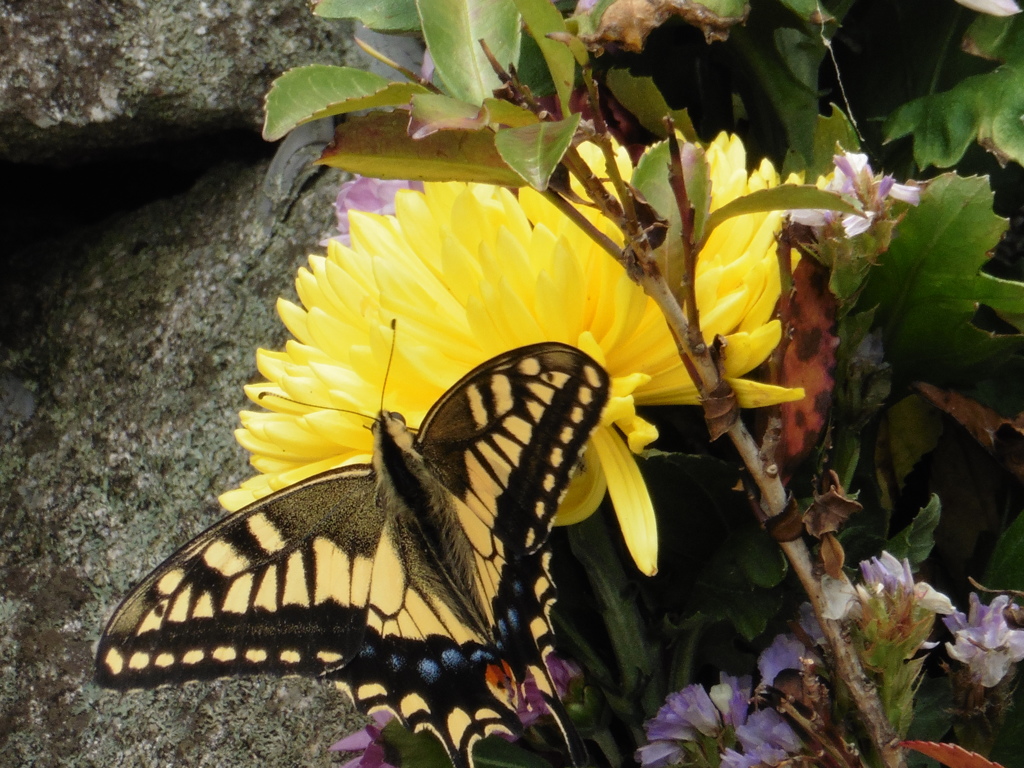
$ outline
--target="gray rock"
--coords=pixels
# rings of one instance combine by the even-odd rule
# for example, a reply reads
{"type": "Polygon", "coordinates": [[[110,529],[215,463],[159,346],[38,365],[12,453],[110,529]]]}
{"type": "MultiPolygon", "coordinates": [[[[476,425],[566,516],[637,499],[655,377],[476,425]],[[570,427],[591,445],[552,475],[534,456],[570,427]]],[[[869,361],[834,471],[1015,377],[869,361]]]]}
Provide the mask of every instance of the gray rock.
{"type": "Polygon", "coordinates": [[[149,205],[88,232],[33,247],[7,262],[0,292],[0,542],[0,764],[7,766],[328,766],[328,745],[361,723],[341,693],[326,683],[298,678],[234,680],[124,693],[101,690],[92,682],[94,646],[105,622],[131,586],[182,544],[224,515],[215,497],[250,474],[245,453],[232,439],[239,409],[246,407],[242,384],[259,380],[253,357],[256,346],[280,347],[287,335],[273,308],[278,294],[294,299],[294,271],[334,228],[332,202],[340,177],[332,170],[305,179],[304,194],[267,203],[262,194],[266,163],[254,167],[222,166],[207,174],[188,194],[149,205]]]}
{"type": "Polygon", "coordinates": [[[310,14],[307,0],[270,0],[266,2],[219,0],[153,0],[0,0],[0,158],[16,162],[79,162],[98,151],[154,141],[183,138],[234,128],[260,130],[263,100],[272,80],[288,68],[313,63],[360,65],[367,58],[351,44],[352,27],[349,22],[320,19],[310,14]]]}

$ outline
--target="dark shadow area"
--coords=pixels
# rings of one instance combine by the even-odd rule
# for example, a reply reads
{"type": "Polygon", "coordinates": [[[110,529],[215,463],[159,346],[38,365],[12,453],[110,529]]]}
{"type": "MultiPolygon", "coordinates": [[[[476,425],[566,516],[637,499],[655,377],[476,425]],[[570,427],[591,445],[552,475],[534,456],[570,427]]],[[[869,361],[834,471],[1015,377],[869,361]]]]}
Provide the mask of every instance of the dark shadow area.
{"type": "Polygon", "coordinates": [[[0,179],[4,180],[6,199],[0,210],[0,260],[4,261],[32,243],[61,236],[76,229],[97,223],[115,214],[131,211],[155,200],[179,194],[187,190],[209,169],[226,161],[250,162],[273,155],[277,145],[265,142],[257,133],[235,130],[216,135],[128,147],[79,165],[61,167],[29,164],[0,163],[0,179]]]}

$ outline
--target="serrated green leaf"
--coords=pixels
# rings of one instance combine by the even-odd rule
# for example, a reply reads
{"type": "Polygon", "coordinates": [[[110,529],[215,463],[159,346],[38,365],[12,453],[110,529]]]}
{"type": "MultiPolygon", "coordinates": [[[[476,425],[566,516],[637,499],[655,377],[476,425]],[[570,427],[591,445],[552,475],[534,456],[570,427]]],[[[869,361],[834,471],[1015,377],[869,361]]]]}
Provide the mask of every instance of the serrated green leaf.
{"type": "Polygon", "coordinates": [[[275,80],[266,98],[266,116],[263,135],[268,141],[277,140],[299,124],[324,117],[364,109],[408,104],[413,94],[427,92],[424,87],[414,83],[391,82],[375,74],[348,67],[310,65],[289,70],[275,80]]]}
{"type": "Polygon", "coordinates": [[[417,0],[424,38],[434,63],[436,76],[450,95],[464,102],[479,105],[501,85],[479,42],[484,40],[500,66],[507,69],[518,62],[521,37],[521,18],[513,3],[506,0],[417,0]]]}
{"type": "Polygon", "coordinates": [[[499,130],[495,137],[495,145],[504,162],[514,170],[536,189],[542,191],[546,189],[549,179],[571,143],[581,117],[578,113],[564,120],[553,122],[543,122],[522,127],[499,130]]]}
{"type": "Polygon", "coordinates": [[[898,558],[907,558],[914,570],[930,555],[935,543],[934,536],[941,517],[941,502],[938,496],[933,494],[927,505],[920,510],[910,525],[889,540],[886,544],[885,549],[898,558]]]}
{"type": "Polygon", "coordinates": [[[408,134],[408,115],[404,112],[375,112],[348,120],[337,128],[334,140],[316,162],[362,175],[386,179],[411,179],[427,181],[457,180],[519,187],[525,182],[503,162],[494,145],[494,134],[490,131],[443,131],[414,141],[408,134]]]}
{"type": "Polygon", "coordinates": [[[915,99],[894,112],[885,124],[886,141],[890,141],[909,135],[913,137],[914,159],[921,168],[933,165],[942,168],[950,167],[960,160],[972,142],[979,143],[1004,163],[1009,160],[1024,164],[1024,124],[1020,119],[1024,111],[1024,62],[1004,65],[989,73],[966,78],[949,90],[915,99]]]}
{"type": "Polygon", "coordinates": [[[758,190],[733,200],[712,212],[708,218],[705,230],[705,236],[729,218],[750,213],[800,209],[821,209],[838,211],[842,213],[860,213],[859,209],[837,193],[822,190],[810,185],[783,184],[775,187],[758,190]]]}
{"type": "Polygon", "coordinates": [[[382,32],[412,32],[420,30],[420,21],[416,9],[415,0],[319,0],[313,7],[314,14],[326,18],[352,18],[357,19],[370,29],[382,32]]]}
{"type": "Polygon", "coordinates": [[[922,194],[920,206],[909,208],[888,251],[880,257],[878,266],[871,270],[858,306],[863,308],[878,307],[876,318],[882,329],[885,358],[893,366],[893,387],[897,390],[913,380],[924,380],[942,387],[971,382],[980,366],[999,364],[1013,351],[1024,348],[1024,337],[1017,334],[998,336],[980,330],[970,322],[980,302],[998,311],[1020,309],[1024,301],[1024,284],[995,278],[979,272],[990,249],[996,244],[1007,223],[992,212],[992,195],[985,178],[944,175],[933,180],[922,194]]]}
{"type": "Polygon", "coordinates": [[[1024,514],[1019,514],[1012,524],[1000,535],[987,567],[984,580],[985,586],[992,589],[1024,591],[1024,514]]]}
{"type": "Polygon", "coordinates": [[[568,34],[563,18],[549,0],[514,0],[528,30],[538,46],[547,64],[558,99],[562,115],[566,117],[570,114],[569,102],[575,78],[575,58],[567,45],[546,36],[551,33],[568,34]]]}

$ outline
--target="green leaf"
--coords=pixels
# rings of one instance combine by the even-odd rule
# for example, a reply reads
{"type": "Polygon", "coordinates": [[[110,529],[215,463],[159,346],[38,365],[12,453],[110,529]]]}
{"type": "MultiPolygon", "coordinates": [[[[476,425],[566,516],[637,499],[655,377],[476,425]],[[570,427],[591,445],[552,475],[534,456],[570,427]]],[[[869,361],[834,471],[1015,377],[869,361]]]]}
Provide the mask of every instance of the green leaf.
{"type": "Polygon", "coordinates": [[[820,24],[822,20],[830,20],[827,12],[822,6],[819,0],[779,0],[783,5],[802,19],[808,21],[820,24]]]}
{"type": "Polygon", "coordinates": [[[324,117],[364,109],[408,104],[413,94],[428,92],[420,84],[391,82],[375,74],[348,67],[310,65],[289,70],[275,80],[266,98],[266,117],[263,135],[268,141],[277,140],[299,124],[324,117]]]}
{"type": "Polygon", "coordinates": [[[382,32],[409,32],[420,31],[420,22],[416,7],[415,0],[319,0],[313,7],[314,14],[326,18],[352,18],[357,19],[370,29],[382,32]]]}
{"type": "Polygon", "coordinates": [[[534,113],[523,107],[499,99],[489,98],[484,101],[483,106],[488,110],[489,122],[492,126],[520,127],[537,123],[539,119],[534,113]]]}
{"type": "Polygon", "coordinates": [[[555,122],[543,122],[522,127],[499,130],[495,137],[495,145],[504,162],[536,189],[542,191],[546,188],[551,175],[571,143],[580,120],[581,114],[574,114],[567,119],[555,122]]]}
{"type": "Polygon", "coordinates": [[[606,73],[605,84],[620,103],[648,130],[655,135],[664,139],[667,135],[663,117],[671,116],[677,128],[687,141],[697,141],[697,134],[686,110],[672,110],[655,84],[653,77],[641,77],[632,75],[626,68],[613,68],[606,73]]]}
{"type": "Polygon", "coordinates": [[[414,139],[420,139],[442,130],[463,130],[476,131],[488,126],[488,111],[482,107],[470,104],[440,94],[419,94],[413,97],[409,123],[409,135],[414,139]]]}
{"type": "Polygon", "coordinates": [[[787,562],[778,544],[760,528],[750,527],[737,534],[739,557],[738,562],[746,578],[753,586],[766,589],[780,585],[787,572],[787,562]]]}
{"type": "Polygon", "coordinates": [[[513,3],[503,0],[417,0],[424,38],[435,65],[436,76],[451,96],[462,101],[479,105],[501,85],[480,44],[480,40],[484,40],[500,66],[506,69],[518,62],[521,38],[520,17],[513,3]]]}
{"type": "Polygon", "coordinates": [[[891,476],[898,487],[889,489],[886,483],[879,483],[886,489],[895,493],[903,489],[904,481],[918,462],[935,448],[943,431],[943,421],[940,412],[917,395],[911,395],[894,404],[885,414],[884,429],[879,435],[878,448],[886,447],[884,462],[890,466],[885,466],[886,474],[891,476]]]}
{"type": "Polygon", "coordinates": [[[336,129],[334,140],[325,150],[317,162],[361,175],[387,179],[412,179],[428,181],[456,180],[518,187],[524,185],[524,180],[503,162],[494,145],[494,134],[490,131],[443,131],[414,141],[408,134],[407,125],[408,117],[405,112],[376,112],[348,120],[336,129]]]}
{"type": "Polygon", "coordinates": [[[417,768],[451,768],[451,761],[444,747],[436,736],[428,732],[413,733],[396,719],[387,723],[381,731],[382,739],[386,745],[397,752],[400,757],[399,765],[417,766],[417,768]]]}
{"type": "Polygon", "coordinates": [[[745,76],[741,79],[743,104],[764,141],[766,153],[782,157],[788,148],[810,161],[813,148],[813,129],[818,112],[818,74],[825,52],[820,30],[809,25],[793,28],[791,11],[780,4],[763,1],[753,5],[746,25],[732,28],[729,44],[736,53],[745,76]]]}
{"type": "MultiPolygon", "coordinates": [[[[497,736],[492,736],[479,741],[473,750],[474,766],[478,768],[551,768],[551,763],[536,754],[528,751],[497,736]]],[[[409,765],[419,765],[415,763],[405,763],[409,765]]]]}
{"type": "Polygon", "coordinates": [[[536,42],[548,66],[558,99],[562,115],[566,117],[570,115],[569,101],[574,83],[576,62],[567,44],[546,37],[550,33],[568,34],[563,18],[549,0],[513,0],[530,34],[536,42]]]}
{"type": "MultiPolygon", "coordinates": [[[[954,707],[952,687],[949,677],[944,676],[932,678],[924,675],[915,694],[914,703],[914,715],[906,737],[911,740],[938,741],[948,732],[952,724],[952,712],[954,707]]],[[[919,754],[908,752],[906,756],[910,766],[937,765],[919,754]]]]}
{"type": "Polygon", "coordinates": [[[706,238],[714,228],[730,218],[745,214],[783,210],[806,209],[821,209],[838,211],[842,213],[859,213],[860,209],[836,193],[819,189],[812,185],[783,184],[775,187],[758,190],[733,200],[712,212],[708,218],[705,230],[706,238]]]}
{"type": "Polygon", "coordinates": [[[885,549],[898,558],[907,558],[914,570],[930,555],[935,543],[934,536],[941,517],[941,502],[938,496],[933,494],[926,506],[921,509],[909,526],[893,537],[886,543],[885,549]]]}
{"type": "Polygon", "coordinates": [[[1002,590],[1024,590],[1024,514],[1020,514],[997,540],[995,549],[989,561],[985,574],[984,582],[986,587],[1002,590]]]}
{"type": "Polygon", "coordinates": [[[1012,704],[1007,717],[997,735],[991,751],[987,757],[991,760],[1009,768],[1020,765],[1020,758],[1024,751],[1024,694],[1024,685],[1017,684],[1012,697],[1012,704]]]}
{"type": "Polygon", "coordinates": [[[788,151],[781,176],[786,179],[792,172],[805,171],[805,181],[813,184],[819,176],[825,176],[834,171],[834,157],[841,149],[848,152],[857,152],[860,148],[860,142],[856,130],[845,114],[833,103],[829,117],[820,115],[816,118],[812,144],[812,152],[810,158],[805,158],[792,151],[788,151]]]}
{"type": "Polygon", "coordinates": [[[1024,111],[1024,62],[1002,66],[990,73],[966,78],[950,90],[916,99],[895,111],[885,125],[886,140],[890,141],[909,135],[913,137],[915,162],[920,166],[950,167],[961,159],[971,143],[975,141],[997,156],[1003,164],[1008,160],[1024,164],[1024,125],[1020,118],[1024,111]]]}
{"type": "Polygon", "coordinates": [[[985,178],[962,178],[948,174],[933,180],[922,194],[920,206],[909,208],[889,249],[869,275],[858,306],[863,308],[878,307],[876,318],[881,327],[886,360],[893,366],[893,385],[896,390],[915,380],[925,380],[940,386],[969,384],[982,367],[1001,363],[1013,351],[1024,347],[1024,338],[1017,334],[998,336],[981,330],[970,323],[980,302],[998,311],[1019,311],[1024,305],[1024,284],[998,279],[979,272],[1005,227],[1005,221],[992,213],[992,195],[985,178]]]}

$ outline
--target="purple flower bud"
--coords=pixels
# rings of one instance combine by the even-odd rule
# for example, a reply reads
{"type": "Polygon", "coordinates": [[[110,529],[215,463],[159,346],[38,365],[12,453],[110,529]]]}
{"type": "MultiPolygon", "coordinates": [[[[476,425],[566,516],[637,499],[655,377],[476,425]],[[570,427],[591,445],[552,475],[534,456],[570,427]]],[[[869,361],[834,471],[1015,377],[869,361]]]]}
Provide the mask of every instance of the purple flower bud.
{"type": "Polygon", "coordinates": [[[986,688],[994,687],[1008,674],[1015,663],[1024,659],[1024,631],[1010,628],[1003,613],[1011,601],[1007,595],[998,595],[988,607],[982,604],[976,593],[971,593],[969,617],[958,611],[943,620],[947,628],[954,634],[955,642],[945,644],[950,656],[968,666],[975,680],[986,688]]]}
{"type": "Polygon", "coordinates": [[[724,724],[737,727],[746,722],[751,692],[751,680],[748,675],[738,679],[723,672],[720,675],[720,682],[712,687],[709,692],[709,696],[720,713],[724,724]]]}

